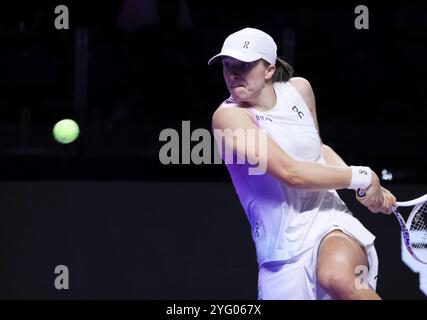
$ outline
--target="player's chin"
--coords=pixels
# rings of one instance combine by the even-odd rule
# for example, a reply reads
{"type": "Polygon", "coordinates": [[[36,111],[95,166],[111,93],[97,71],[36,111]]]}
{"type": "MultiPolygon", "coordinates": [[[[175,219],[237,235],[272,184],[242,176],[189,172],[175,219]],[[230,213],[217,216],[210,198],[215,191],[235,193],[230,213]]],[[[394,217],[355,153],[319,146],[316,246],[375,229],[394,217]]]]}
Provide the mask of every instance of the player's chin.
{"type": "Polygon", "coordinates": [[[248,91],[243,87],[232,87],[231,89],[230,87],[230,92],[234,99],[241,101],[244,101],[248,99],[249,97],[248,91]]]}

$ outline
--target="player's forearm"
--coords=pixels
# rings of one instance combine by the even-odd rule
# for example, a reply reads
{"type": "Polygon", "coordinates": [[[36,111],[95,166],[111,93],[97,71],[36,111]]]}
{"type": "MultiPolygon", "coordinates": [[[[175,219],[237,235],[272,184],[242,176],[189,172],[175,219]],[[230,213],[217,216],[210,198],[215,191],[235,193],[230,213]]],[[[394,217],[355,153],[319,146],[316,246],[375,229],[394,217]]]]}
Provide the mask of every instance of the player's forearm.
{"type": "Polygon", "coordinates": [[[328,145],[322,144],[321,151],[326,164],[336,166],[344,167],[348,167],[348,166],[340,156],[330,147],[328,145]]]}
{"type": "Polygon", "coordinates": [[[287,171],[287,178],[286,180],[292,187],[315,191],[323,190],[348,188],[350,186],[352,178],[352,173],[349,167],[326,165],[309,162],[298,162],[287,171]]]}

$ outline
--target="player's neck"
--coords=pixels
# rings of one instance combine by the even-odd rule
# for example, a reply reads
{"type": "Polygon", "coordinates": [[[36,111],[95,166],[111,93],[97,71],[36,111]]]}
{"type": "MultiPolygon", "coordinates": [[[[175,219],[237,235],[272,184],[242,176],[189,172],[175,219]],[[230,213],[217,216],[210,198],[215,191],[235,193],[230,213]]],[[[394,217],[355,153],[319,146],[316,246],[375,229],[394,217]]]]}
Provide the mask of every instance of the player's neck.
{"type": "Polygon", "coordinates": [[[273,108],[276,104],[277,103],[277,99],[275,91],[272,85],[270,84],[264,87],[260,92],[260,93],[255,100],[250,103],[253,107],[259,111],[264,112],[268,111],[273,108]]]}

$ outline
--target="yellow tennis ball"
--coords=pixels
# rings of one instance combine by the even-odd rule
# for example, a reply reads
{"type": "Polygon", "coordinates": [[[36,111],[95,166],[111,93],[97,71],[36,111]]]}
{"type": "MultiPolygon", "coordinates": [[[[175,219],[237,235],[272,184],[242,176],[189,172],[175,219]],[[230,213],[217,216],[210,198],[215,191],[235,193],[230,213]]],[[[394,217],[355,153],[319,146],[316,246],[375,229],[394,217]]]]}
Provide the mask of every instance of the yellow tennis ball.
{"type": "Polygon", "coordinates": [[[53,129],[53,135],[56,141],[60,143],[67,144],[72,142],[77,139],[78,136],[80,132],[78,124],[73,120],[71,119],[64,119],[56,123],[53,129]]]}

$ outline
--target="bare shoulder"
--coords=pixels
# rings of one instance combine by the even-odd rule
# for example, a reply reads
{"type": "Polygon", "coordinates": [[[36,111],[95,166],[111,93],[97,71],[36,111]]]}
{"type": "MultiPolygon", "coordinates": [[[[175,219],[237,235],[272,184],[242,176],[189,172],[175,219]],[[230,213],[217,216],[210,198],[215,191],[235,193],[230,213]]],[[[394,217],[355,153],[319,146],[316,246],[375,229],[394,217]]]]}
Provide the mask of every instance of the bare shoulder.
{"type": "Polygon", "coordinates": [[[304,100],[309,108],[311,110],[315,109],[315,100],[314,93],[312,87],[310,83],[307,79],[300,77],[294,77],[288,80],[291,85],[297,90],[304,100]]]}
{"type": "Polygon", "coordinates": [[[307,94],[312,94],[313,92],[312,86],[308,80],[302,77],[293,77],[287,81],[302,95],[307,94]]]}
{"type": "Polygon", "coordinates": [[[214,128],[228,127],[229,124],[233,122],[238,122],[242,120],[252,119],[251,113],[243,106],[236,103],[231,103],[223,102],[215,111],[212,116],[212,124],[214,128]]]}

